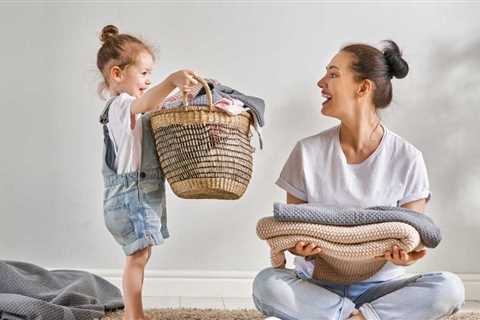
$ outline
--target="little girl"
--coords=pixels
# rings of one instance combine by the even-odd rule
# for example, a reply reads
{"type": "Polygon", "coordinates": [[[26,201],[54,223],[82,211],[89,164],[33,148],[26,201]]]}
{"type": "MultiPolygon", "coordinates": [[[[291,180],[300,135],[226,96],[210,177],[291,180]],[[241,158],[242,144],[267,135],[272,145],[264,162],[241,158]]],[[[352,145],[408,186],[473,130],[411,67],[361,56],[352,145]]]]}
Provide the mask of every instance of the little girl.
{"type": "Polygon", "coordinates": [[[191,70],[180,70],[168,76],[165,80],[148,91],[154,59],[153,50],[137,38],[127,34],[119,34],[117,27],[110,25],[103,27],[100,39],[103,43],[97,54],[97,66],[104,78],[101,89],[109,92],[111,96],[100,118],[103,128],[105,145],[102,171],[105,185],[104,196],[104,218],[107,228],[122,248],[126,256],[126,261],[123,276],[123,290],[125,309],[124,320],[141,320],[145,319],[141,297],[145,267],[151,253],[151,246],[160,244],[169,236],[166,217],[164,178],[160,168],[148,112],[157,109],[168,94],[176,88],[188,93],[197,83],[191,70]]]}

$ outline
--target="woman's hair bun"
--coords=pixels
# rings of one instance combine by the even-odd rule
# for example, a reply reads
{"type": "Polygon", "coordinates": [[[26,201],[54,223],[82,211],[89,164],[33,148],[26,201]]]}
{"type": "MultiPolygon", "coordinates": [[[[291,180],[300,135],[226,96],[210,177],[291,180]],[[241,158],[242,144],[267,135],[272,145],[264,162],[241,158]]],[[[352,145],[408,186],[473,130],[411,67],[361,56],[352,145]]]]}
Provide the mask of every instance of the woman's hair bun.
{"type": "Polygon", "coordinates": [[[109,39],[119,34],[119,31],[117,27],[113,25],[106,25],[102,30],[100,37],[101,42],[104,43],[109,39]]]}
{"type": "Polygon", "coordinates": [[[404,78],[408,74],[409,68],[408,64],[402,57],[401,51],[398,46],[394,41],[390,40],[385,40],[386,44],[383,50],[383,53],[387,63],[389,70],[390,77],[394,77],[399,79],[404,78]]]}

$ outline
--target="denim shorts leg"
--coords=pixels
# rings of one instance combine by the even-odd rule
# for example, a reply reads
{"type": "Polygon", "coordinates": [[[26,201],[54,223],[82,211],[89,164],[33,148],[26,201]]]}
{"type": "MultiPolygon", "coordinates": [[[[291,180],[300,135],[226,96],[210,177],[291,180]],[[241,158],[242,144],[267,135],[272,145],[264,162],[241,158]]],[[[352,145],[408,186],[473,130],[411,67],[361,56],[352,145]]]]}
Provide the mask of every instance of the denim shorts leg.
{"type": "Polygon", "coordinates": [[[166,223],[166,218],[164,202],[164,193],[162,194],[160,185],[154,188],[154,183],[159,183],[162,181],[151,181],[149,189],[140,187],[136,177],[133,173],[130,177],[123,177],[114,183],[107,185],[105,189],[104,204],[104,219],[107,228],[126,255],[130,255],[149,246],[158,245],[162,243],[169,235],[166,223]]]}
{"type": "Polygon", "coordinates": [[[165,200],[165,191],[164,187],[165,183],[163,178],[159,178],[152,174],[147,174],[147,176],[153,176],[155,177],[143,179],[139,183],[139,198],[144,216],[145,234],[151,237],[154,244],[159,244],[165,239],[169,238],[169,232],[167,226],[166,201],[165,200]]]}

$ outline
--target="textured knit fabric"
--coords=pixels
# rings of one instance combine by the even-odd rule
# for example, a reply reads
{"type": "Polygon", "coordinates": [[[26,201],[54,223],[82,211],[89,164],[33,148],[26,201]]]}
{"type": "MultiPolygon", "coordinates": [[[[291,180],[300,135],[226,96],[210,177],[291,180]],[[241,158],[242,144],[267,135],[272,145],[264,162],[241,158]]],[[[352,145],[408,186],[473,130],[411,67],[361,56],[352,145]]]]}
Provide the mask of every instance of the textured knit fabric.
{"type": "Polygon", "coordinates": [[[322,249],[321,253],[315,256],[315,266],[313,278],[326,280],[341,283],[350,283],[367,279],[383,267],[385,260],[379,260],[374,257],[382,256],[395,245],[407,252],[423,248],[419,234],[411,225],[399,222],[390,222],[370,224],[358,226],[336,226],[297,222],[285,222],[277,221],[272,217],[266,217],[259,220],[257,224],[257,234],[261,240],[266,240],[271,249],[271,262],[273,267],[285,267],[285,250],[295,247],[296,242],[303,241],[316,244],[322,249]]]}
{"type": "MultiPolygon", "coordinates": [[[[308,203],[318,203],[324,206],[366,208],[376,206],[401,206],[409,202],[430,198],[430,186],[425,162],[421,151],[381,123],[384,130],[382,139],[374,152],[366,159],[360,163],[353,164],[348,162],[340,142],[340,125],[330,128],[312,136],[300,140],[293,149],[284,165],[276,184],[288,193],[308,203]]],[[[405,273],[405,267],[388,262],[376,275],[364,281],[384,281],[393,279],[405,273]]],[[[311,261],[306,261],[303,257],[295,256],[295,270],[311,277],[313,273],[314,266],[311,261]]]]}
{"type": "Polygon", "coordinates": [[[0,320],[84,320],[103,317],[107,312],[123,308],[122,297],[119,289],[99,276],[84,271],[68,270],[57,270],[49,271],[32,264],[21,262],[0,260],[0,320]]]}
{"type": "Polygon", "coordinates": [[[387,222],[401,222],[406,223],[412,226],[417,230],[424,245],[431,248],[437,247],[441,240],[441,232],[430,217],[423,213],[419,213],[412,210],[399,207],[382,206],[366,208],[351,208],[325,207],[310,203],[297,205],[280,203],[274,203],[274,216],[276,220],[281,221],[304,222],[327,225],[350,226],[387,222]]]}

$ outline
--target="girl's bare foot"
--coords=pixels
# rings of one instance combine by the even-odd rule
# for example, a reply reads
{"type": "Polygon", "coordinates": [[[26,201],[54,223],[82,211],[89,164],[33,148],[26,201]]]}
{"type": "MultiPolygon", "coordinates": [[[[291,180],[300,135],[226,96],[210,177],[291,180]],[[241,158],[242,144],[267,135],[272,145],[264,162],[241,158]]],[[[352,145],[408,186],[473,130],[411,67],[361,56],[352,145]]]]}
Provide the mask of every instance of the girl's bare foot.
{"type": "Polygon", "coordinates": [[[127,319],[126,315],[124,314],[122,318],[122,320],[152,320],[152,318],[150,318],[150,317],[146,315],[142,318],[136,319],[127,319]]]}

